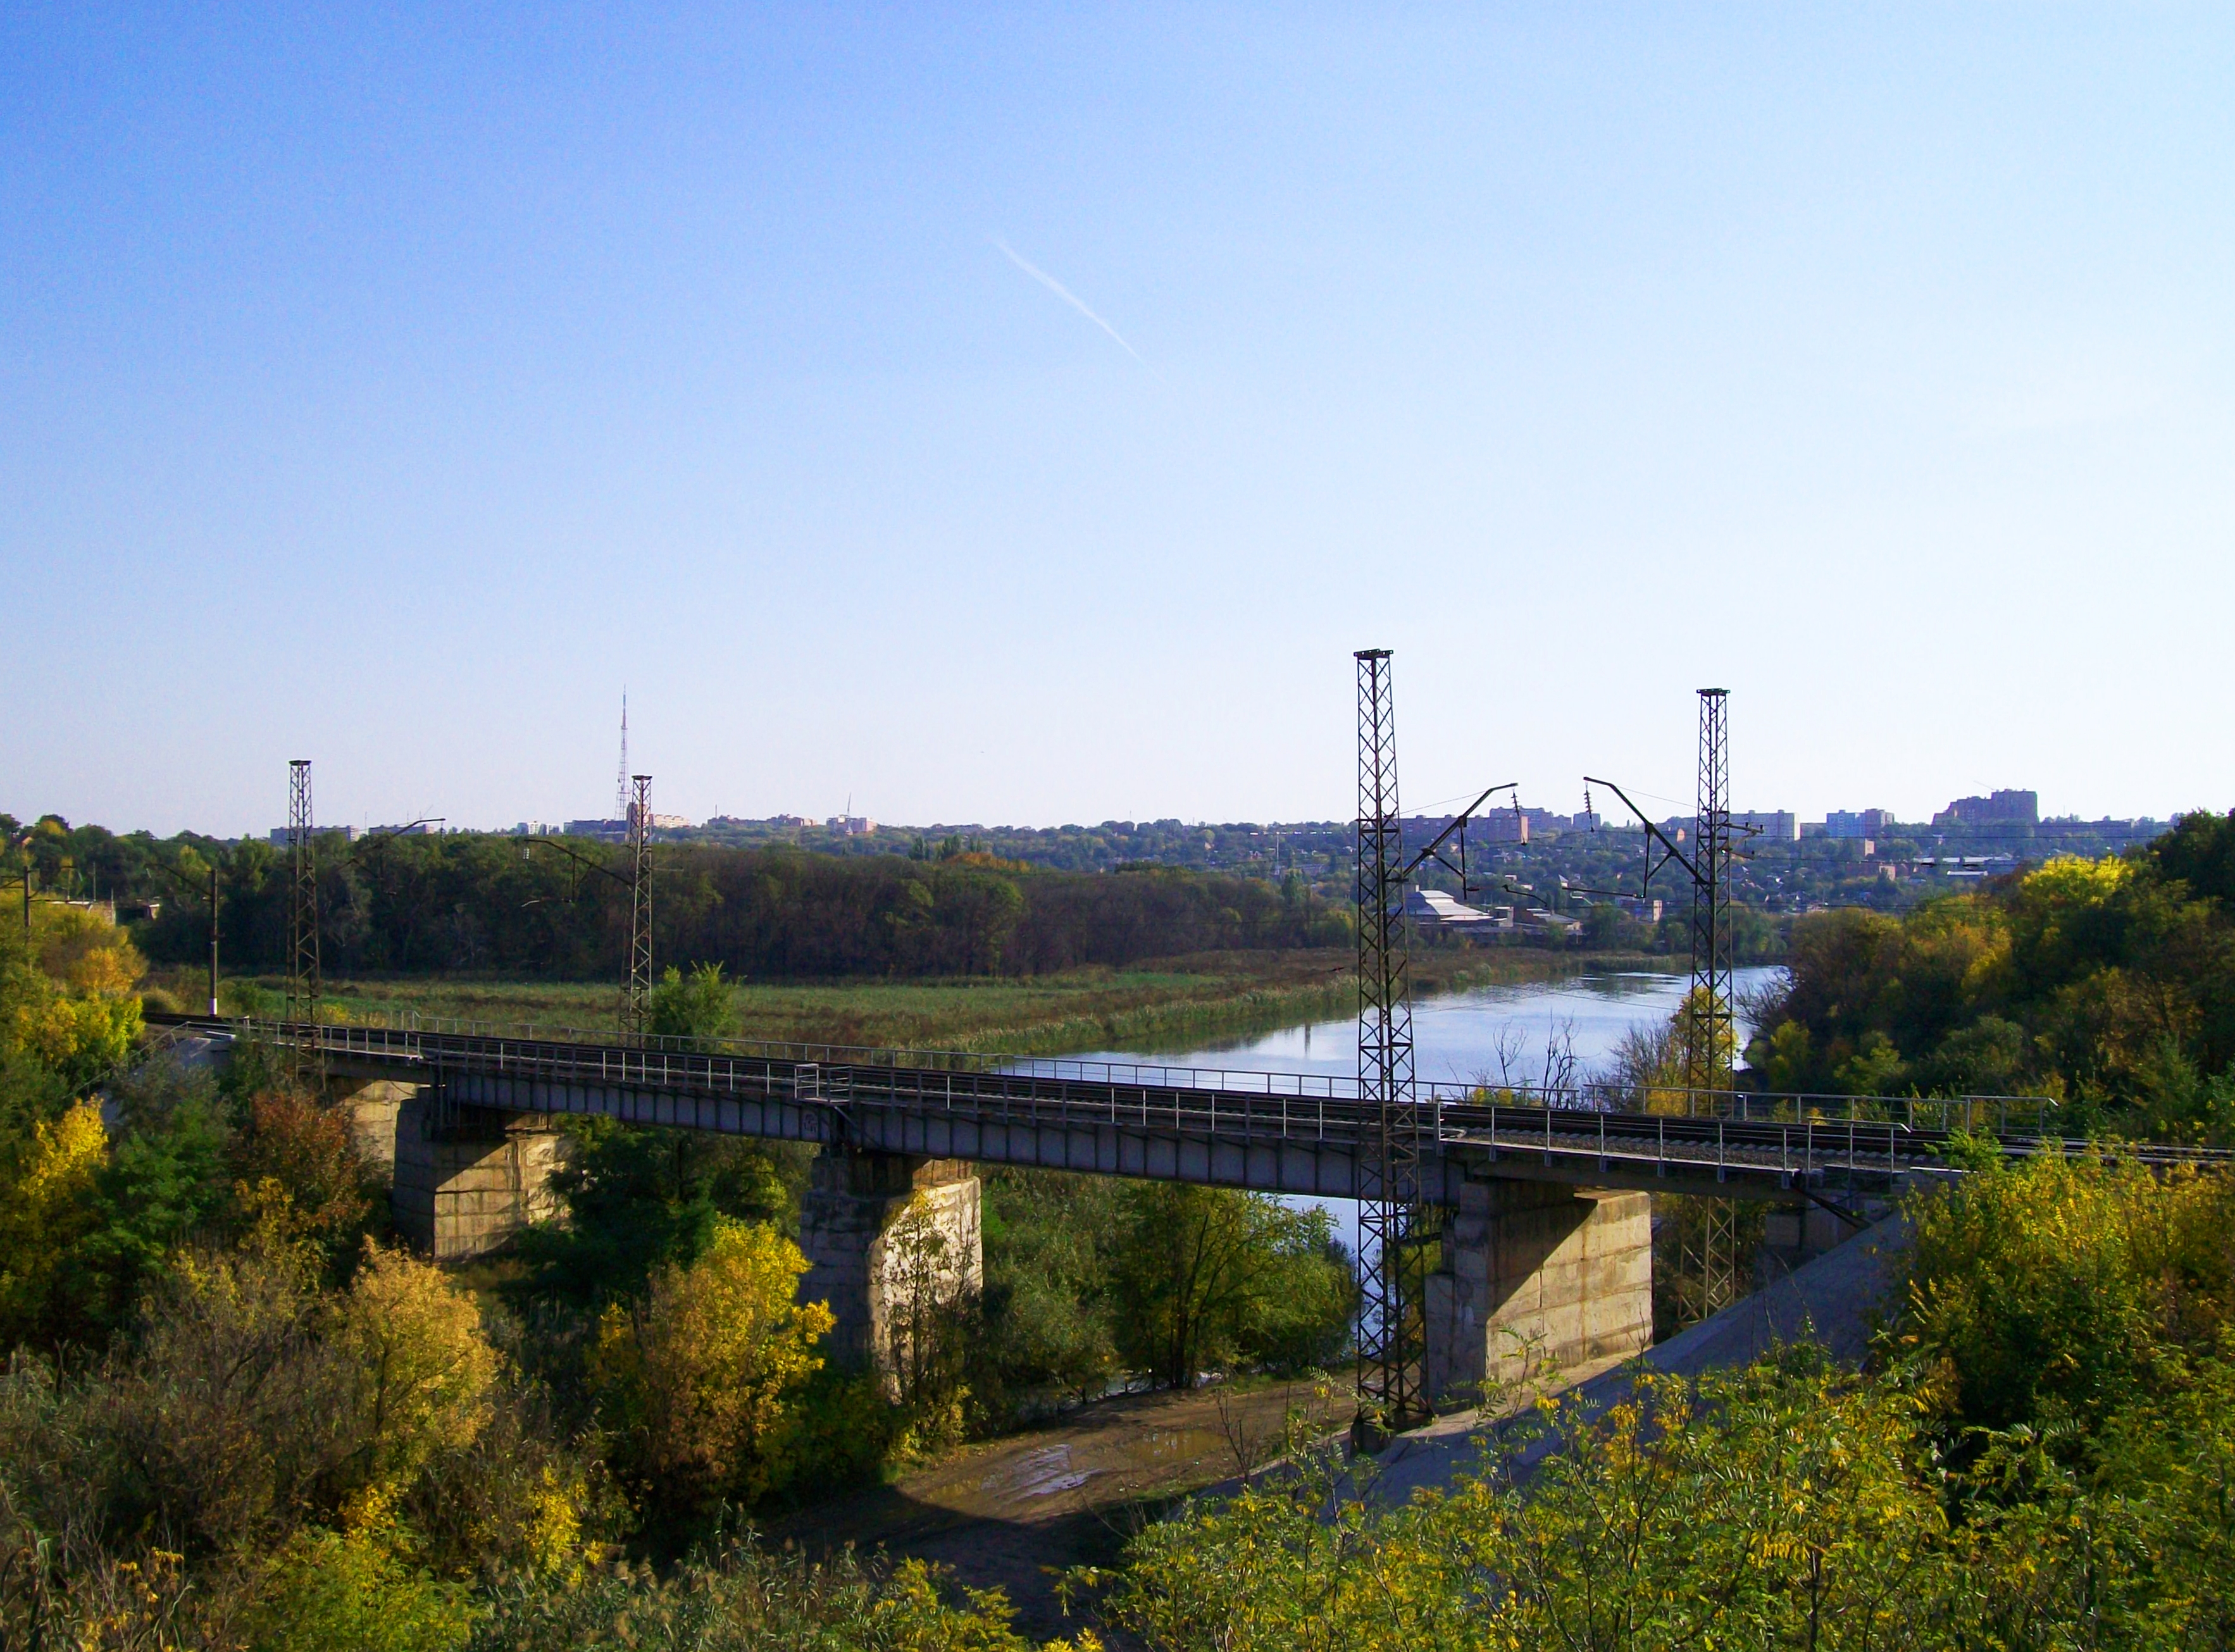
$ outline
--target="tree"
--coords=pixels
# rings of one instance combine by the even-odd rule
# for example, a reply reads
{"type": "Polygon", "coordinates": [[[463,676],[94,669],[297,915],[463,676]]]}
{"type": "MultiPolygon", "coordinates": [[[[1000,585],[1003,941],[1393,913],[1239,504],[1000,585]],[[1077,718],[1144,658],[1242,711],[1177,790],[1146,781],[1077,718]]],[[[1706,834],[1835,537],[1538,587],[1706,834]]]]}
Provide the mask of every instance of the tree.
{"type": "Polygon", "coordinates": [[[357,1148],[347,1113],[291,1086],[260,1090],[247,1099],[246,1127],[236,1133],[229,1145],[228,1162],[236,1178],[234,1196],[246,1219],[275,1222],[287,1238],[306,1238],[316,1243],[328,1258],[337,1259],[361,1236],[374,1209],[374,1184],[357,1148]]]}
{"type": "Polygon", "coordinates": [[[976,1330],[975,1280],[964,1256],[952,1245],[927,1196],[919,1190],[886,1230],[883,1241],[883,1290],[887,1308],[887,1346],[881,1352],[900,1403],[914,1413],[927,1435],[959,1432],[965,1340],[976,1330]]]}
{"type": "Polygon", "coordinates": [[[32,928],[28,942],[15,925],[0,925],[0,1060],[30,1059],[49,1070],[69,1086],[82,1087],[117,1066],[128,1057],[142,1024],[136,988],[146,966],[127,937],[100,911],[43,901],[34,907],[32,928]]]}
{"type": "Polygon", "coordinates": [[[234,1550],[284,1532],[305,1508],[324,1499],[351,1452],[352,1385],[344,1362],[320,1334],[322,1315],[313,1267],[299,1248],[259,1243],[232,1249],[193,1246],[174,1253],[150,1281],[135,1320],[134,1356],[116,1376],[113,1426],[126,1465],[120,1525],[141,1524],[161,1536],[163,1545],[191,1553],[234,1550]]]}
{"type": "Polygon", "coordinates": [[[732,987],[724,978],[721,963],[696,963],[687,976],[673,966],[668,967],[647,999],[646,1031],[652,1035],[705,1044],[729,1034],[734,1026],[735,1006],[732,987]]]}
{"type": "Polygon", "coordinates": [[[805,1150],[787,1144],[764,1143],[687,1131],[626,1125],[601,1118],[570,1121],[568,1155],[552,1183],[567,1205],[566,1221],[540,1224],[521,1235],[518,1249],[528,1266],[531,1290],[539,1296],[589,1303],[635,1294],[653,1270],[670,1262],[689,1264],[705,1251],[721,1218],[795,1225],[808,1162],[805,1150]]]}
{"type": "Polygon", "coordinates": [[[0,1161],[0,1347],[50,1333],[56,1322],[58,1288],[69,1255],[99,1218],[95,1197],[99,1174],[108,1160],[108,1140],[97,1103],[82,1100],[56,1120],[34,1120],[29,1137],[0,1161]]]}
{"type": "Polygon", "coordinates": [[[788,1399],[823,1363],[813,1349],[836,1322],[826,1305],[795,1302],[796,1285],[809,1266],[797,1246],[769,1226],[718,1218],[705,1252],[687,1265],[670,1263],[655,1272],[643,1296],[633,1304],[609,1303],[599,1324],[590,1370],[602,1413],[640,1488],[687,1507],[727,1494],[749,1502],[766,1491],[779,1474],[788,1399]]]}
{"type": "Polygon", "coordinates": [[[1299,1211],[1268,1196],[1172,1183],[1138,1183],[1124,1190],[1113,1282],[1119,1347],[1130,1364],[1171,1386],[1191,1386],[1198,1372],[1216,1365],[1326,1349],[1348,1322],[1354,1289],[1347,1272],[1330,1253],[1331,1225],[1324,1210],[1299,1211]]]}
{"type": "Polygon", "coordinates": [[[337,1340],[352,1364],[357,1395],[357,1453],[363,1481],[377,1492],[390,1492],[410,1478],[436,1452],[468,1446],[488,1421],[499,1366],[472,1300],[438,1268],[401,1250],[385,1249],[368,1239],[364,1261],[348,1292],[337,1340]]]}
{"type": "Polygon", "coordinates": [[[229,1131],[214,1098],[202,1084],[171,1085],[177,1075],[150,1062],[111,1088],[121,1102],[125,1124],[95,1177],[93,1220],[65,1259],[61,1282],[62,1301],[56,1336],[93,1343],[129,1324],[142,1282],[166,1268],[176,1251],[199,1232],[229,1227],[231,1184],[226,1160],[229,1131]]]}
{"type": "Polygon", "coordinates": [[[1014,878],[997,873],[943,867],[933,875],[934,921],[944,941],[943,953],[947,967],[966,974],[992,974],[1000,967],[1006,942],[1025,915],[1026,901],[1014,878]]]}
{"type": "Polygon", "coordinates": [[[1052,1385],[1078,1395],[1099,1391],[1118,1365],[1109,1285],[1124,1189],[1116,1179],[1050,1171],[990,1169],[982,1180],[981,1228],[985,1281],[981,1326],[970,1377],[975,1401],[1000,1414],[1002,1397],[1009,1390],[1052,1385]]]}

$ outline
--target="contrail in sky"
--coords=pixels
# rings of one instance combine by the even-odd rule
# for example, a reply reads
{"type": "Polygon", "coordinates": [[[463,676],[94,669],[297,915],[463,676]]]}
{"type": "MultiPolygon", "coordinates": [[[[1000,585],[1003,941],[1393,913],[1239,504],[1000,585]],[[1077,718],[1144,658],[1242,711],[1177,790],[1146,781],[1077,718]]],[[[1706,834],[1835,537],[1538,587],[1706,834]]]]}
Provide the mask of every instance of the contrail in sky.
{"type": "Polygon", "coordinates": [[[1059,281],[1020,256],[1003,239],[993,237],[991,243],[1023,272],[1045,286],[1098,327],[1154,375],[1157,371],[1113,327],[1059,281]]]}

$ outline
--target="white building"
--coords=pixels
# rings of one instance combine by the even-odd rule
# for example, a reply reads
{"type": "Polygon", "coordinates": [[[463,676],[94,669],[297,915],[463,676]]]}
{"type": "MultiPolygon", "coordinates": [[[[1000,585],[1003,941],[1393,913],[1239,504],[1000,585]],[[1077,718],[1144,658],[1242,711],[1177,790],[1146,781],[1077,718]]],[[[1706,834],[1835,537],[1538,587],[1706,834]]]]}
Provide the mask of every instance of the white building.
{"type": "Polygon", "coordinates": [[[1407,884],[1405,890],[1403,913],[1406,919],[1459,933],[1491,931],[1512,928],[1513,920],[1510,908],[1489,911],[1464,904],[1445,892],[1407,884]]]}

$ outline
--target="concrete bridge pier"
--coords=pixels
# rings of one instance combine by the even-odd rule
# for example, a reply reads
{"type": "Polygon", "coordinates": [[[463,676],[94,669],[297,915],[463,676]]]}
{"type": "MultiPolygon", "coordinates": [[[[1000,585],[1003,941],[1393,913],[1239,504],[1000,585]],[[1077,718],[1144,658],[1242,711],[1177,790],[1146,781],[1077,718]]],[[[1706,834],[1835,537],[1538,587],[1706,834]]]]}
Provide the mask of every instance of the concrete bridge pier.
{"type": "Polygon", "coordinates": [[[399,1236],[420,1252],[444,1261],[469,1258],[496,1249],[528,1223],[560,1214],[560,1203],[549,1186],[552,1174],[564,1161],[563,1137],[550,1116],[512,1111],[439,1105],[433,1085],[330,1069],[324,1078],[327,1103],[347,1115],[361,1157],[389,1177],[393,1219],[399,1236]]]}
{"type": "Polygon", "coordinates": [[[414,1248],[440,1262],[467,1259],[499,1248],[528,1223],[560,1215],[562,1204],[550,1185],[552,1175],[564,1163],[564,1138],[550,1116],[468,1107],[438,1108],[429,1090],[422,1089],[397,1108],[392,1210],[397,1230],[414,1248]]]}
{"type": "Polygon", "coordinates": [[[367,1164],[392,1175],[397,1163],[398,1122],[403,1108],[421,1094],[421,1085],[400,1080],[329,1073],[324,1083],[327,1105],[343,1110],[349,1118],[357,1150],[367,1164]]]}
{"type": "Polygon", "coordinates": [[[982,1288],[980,1183],[968,1162],[861,1150],[834,1144],[817,1154],[802,1212],[800,1243],[811,1268],[800,1286],[801,1300],[827,1301],[836,1321],[828,1346],[840,1362],[875,1367],[898,1393],[958,1302],[982,1288]]]}
{"type": "Polygon", "coordinates": [[[1458,1207],[1446,1212],[1441,1267],[1426,1279],[1425,1385],[1431,1399],[1463,1398],[1471,1387],[1516,1382],[1550,1364],[1571,1372],[1589,1362],[1641,1353],[1653,1343],[1652,1245],[1649,1195],[1470,1177],[1460,1185],[1458,1207]]]}

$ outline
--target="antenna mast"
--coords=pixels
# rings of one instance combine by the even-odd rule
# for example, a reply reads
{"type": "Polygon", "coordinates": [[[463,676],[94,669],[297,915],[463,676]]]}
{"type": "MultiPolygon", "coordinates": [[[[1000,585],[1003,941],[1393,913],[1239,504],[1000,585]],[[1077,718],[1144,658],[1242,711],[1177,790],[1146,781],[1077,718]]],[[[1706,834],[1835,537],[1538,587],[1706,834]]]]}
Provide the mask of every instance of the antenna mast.
{"type": "Polygon", "coordinates": [[[629,784],[628,733],[626,694],[624,689],[621,713],[619,756],[617,776],[615,819],[626,820],[629,803],[629,784]]]}
{"type": "Polygon", "coordinates": [[[1357,651],[1358,810],[1355,825],[1355,901],[1357,915],[1358,1072],[1360,1101],[1379,1126],[1360,1158],[1361,1300],[1358,1381],[1369,1432],[1399,1431],[1423,1416],[1420,1304],[1410,1300],[1404,1261],[1419,1195],[1420,1122],[1415,1094],[1407,932],[1402,912],[1402,855],[1389,650],[1357,651]]]}

